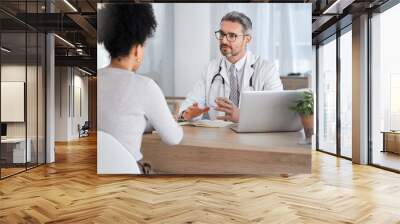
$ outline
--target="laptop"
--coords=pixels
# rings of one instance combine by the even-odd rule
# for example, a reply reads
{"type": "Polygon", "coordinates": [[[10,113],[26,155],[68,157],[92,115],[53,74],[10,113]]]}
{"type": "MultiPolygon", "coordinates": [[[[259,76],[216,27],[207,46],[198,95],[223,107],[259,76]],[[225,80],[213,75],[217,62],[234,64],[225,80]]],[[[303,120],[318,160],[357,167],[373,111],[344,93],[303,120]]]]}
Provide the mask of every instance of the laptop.
{"type": "Polygon", "coordinates": [[[239,106],[240,108],[240,113],[239,122],[230,128],[239,133],[252,132],[287,132],[298,131],[302,129],[300,117],[298,113],[290,109],[302,96],[302,91],[296,90],[285,90],[281,91],[249,91],[241,93],[241,98],[239,106]]]}

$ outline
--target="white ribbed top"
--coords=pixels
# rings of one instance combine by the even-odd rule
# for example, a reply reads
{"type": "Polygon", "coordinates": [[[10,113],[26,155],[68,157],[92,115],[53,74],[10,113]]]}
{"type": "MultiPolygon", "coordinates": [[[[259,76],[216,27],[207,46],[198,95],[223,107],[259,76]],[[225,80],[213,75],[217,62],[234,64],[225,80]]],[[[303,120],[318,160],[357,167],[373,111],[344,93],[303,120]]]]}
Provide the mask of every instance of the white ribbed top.
{"type": "Polygon", "coordinates": [[[183,136],[182,129],[173,118],[162,92],[158,85],[151,79],[126,70],[115,68],[106,67],[98,71],[97,81],[98,107],[98,129],[111,135],[116,139],[134,156],[137,161],[142,159],[141,148],[142,136],[146,129],[152,126],[158,133],[163,141],[168,144],[179,144],[183,136]]]}

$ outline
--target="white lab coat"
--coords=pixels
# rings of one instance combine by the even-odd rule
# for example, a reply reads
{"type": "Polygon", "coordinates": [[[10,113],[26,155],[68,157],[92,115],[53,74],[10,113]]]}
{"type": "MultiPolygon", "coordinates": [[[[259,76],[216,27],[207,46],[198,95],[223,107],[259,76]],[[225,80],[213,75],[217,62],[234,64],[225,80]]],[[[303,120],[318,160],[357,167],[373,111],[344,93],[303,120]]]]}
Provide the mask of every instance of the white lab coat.
{"type": "MultiPolygon", "coordinates": [[[[209,113],[195,118],[192,120],[197,120],[203,118],[215,119],[218,116],[223,116],[225,112],[219,112],[214,109],[216,105],[215,100],[216,96],[229,98],[230,92],[230,84],[227,69],[222,57],[221,57],[210,62],[201,78],[195,85],[192,91],[187,96],[185,100],[180,106],[179,115],[196,101],[201,109],[206,106],[211,107],[209,113]],[[216,75],[220,69],[220,76],[216,75]],[[214,77],[214,83],[211,82],[214,77]],[[223,84],[223,79],[225,80],[225,84],[223,84]]],[[[242,78],[241,92],[246,91],[280,90],[284,89],[277,70],[275,64],[262,59],[248,51],[242,78]]]]}

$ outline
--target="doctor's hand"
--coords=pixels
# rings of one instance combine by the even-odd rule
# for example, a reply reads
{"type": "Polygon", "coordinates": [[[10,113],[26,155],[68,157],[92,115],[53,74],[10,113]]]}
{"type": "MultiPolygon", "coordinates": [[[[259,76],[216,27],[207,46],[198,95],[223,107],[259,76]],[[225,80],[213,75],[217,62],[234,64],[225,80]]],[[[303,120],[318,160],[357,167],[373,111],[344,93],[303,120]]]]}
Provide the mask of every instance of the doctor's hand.
{"type": "Polygon", "coordinates": [[[215,101],[217,105],[217,106],[216,110],[219,111],[225,112],[225,116],[217,116],[217,119],[224,120],[232,121],[237,123],[239,121],[239,117],[240,111],[238,107],[232,102],[227,98],[219,97],[217,97],[215,101]]]}
{"type": "Polygon", "coordinates": [[[200,115],[209,111],[209,107],[206,107],[202,109],[198,106],[198,103],[194,103],[193,105],[189,107],[184,111],[182,115],[185,120],[190,120],[195,117],[200,116],[200,115]]]}

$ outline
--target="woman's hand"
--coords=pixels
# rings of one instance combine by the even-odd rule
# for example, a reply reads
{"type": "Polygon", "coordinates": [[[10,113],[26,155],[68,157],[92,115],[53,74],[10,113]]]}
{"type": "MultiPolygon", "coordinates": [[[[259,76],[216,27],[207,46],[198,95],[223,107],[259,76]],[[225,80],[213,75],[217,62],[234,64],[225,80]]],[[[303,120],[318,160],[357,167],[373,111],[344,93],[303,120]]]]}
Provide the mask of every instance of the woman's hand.
{"type": "Polygon", "coordinates": [[[190,120],[195,117],[200,116],[200,115],[209,111],[209,107],[206,107],[202,109],[198,106],[198,103],[194,103],[193,105],[189,107],[183,112],[182,117],[186,120],[190,120]]]}

